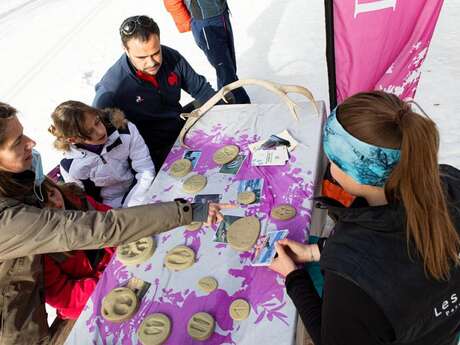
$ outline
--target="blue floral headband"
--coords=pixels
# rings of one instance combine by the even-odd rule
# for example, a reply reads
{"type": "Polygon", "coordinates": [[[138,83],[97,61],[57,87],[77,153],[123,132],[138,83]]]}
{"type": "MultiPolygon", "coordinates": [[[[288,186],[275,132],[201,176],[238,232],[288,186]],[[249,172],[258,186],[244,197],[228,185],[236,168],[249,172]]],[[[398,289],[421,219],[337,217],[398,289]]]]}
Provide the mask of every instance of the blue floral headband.
{"type": "Polygon", "coordinates": [[[382,187],[386,181],[393,169],[400,159],[400,150],[380,147],[366,143],[354,137],[342,127],[336,116],[336,107],[331,113],[328,118],[324,129],[323,144],[324,151],[327,157],[343,171],[357,182],[361,184],[382,187]]]}

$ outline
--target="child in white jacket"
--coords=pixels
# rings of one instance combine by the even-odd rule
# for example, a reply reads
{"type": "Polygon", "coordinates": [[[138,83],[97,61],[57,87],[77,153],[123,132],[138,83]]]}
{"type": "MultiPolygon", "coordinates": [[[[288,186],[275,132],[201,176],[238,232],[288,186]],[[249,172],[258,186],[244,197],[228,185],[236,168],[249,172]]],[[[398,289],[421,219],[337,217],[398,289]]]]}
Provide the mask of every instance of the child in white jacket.
{"type": "Polygon", "coordinates": [[[149,191],[155,176],[155,169],[147,147],[136,126],[125,119],[124,114],[118,109],[97,109],[77,101],[68,101],[59,105],[52,114],[53,125],[48,129],[56,138],[54,145],[58,150],[64,151],[64,158],[60,163],[60,170],[65,182],[75,182],[84,188],[86,192],[97,200],[115,208],[133,206],[148,203],[151,198],[149,191]]]}

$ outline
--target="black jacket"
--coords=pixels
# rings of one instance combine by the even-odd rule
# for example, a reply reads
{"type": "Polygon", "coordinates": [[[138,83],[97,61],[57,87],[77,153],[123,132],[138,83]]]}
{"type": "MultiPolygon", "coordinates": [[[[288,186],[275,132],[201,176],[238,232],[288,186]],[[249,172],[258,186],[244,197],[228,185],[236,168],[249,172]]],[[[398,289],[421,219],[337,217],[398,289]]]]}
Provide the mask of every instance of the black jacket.
{"type": "MultiPolygon", "coordinates": [[[[377,207],[353,207],[349,208],[329,207],[329,212],[338,219],[333,233],[321,254],[321,266],[325,274],[324,300],[322,304],[322,308],[318,308],[318,297],[313,295],[310,281],[306,283],[305,274],[297,270],[288,276],[286,283],[289,294],[298,308],[307,309],[302,311],[306,325],[318,340],[315,344],[352,344],[356,343],[422,345],[448,345],[455,344],[460,332],[460,267],[452,267],[450,281],[442,282],[426,278],[423,265],[414,248],[410,248],[413,256],[409,256],[405,228],[405,215],[402,206],[394,205],[388,205],[377,207]],[[315,302],[308,304],[299,297],[301,283],[305,292],[306,297],[315,302]],[[342,320],[332,320],[335,315],[342,315],[342,320]],[[322,313],[322,317],[315,317],[315,313],[322,313]],[[343,327],[339,323],[348,325],[343,327]],[[367,341],[360,342],[360,338],[367,341]]],[[[450,166],[441,166],[442,179],[447,193],[450,210],[457,230],[460,234],[460,171],[450,166]]]]}
{"type": "Polygon", "coordinates": [[[158,87],[147,81],[140,79],[137,75],[127,56],[123,54],[120,58],[106,73],[96,87],[96,94],[92,105],[98,108],[117,108],[122,109],[128,119],[136,125],[150,150],[151,154],[157,149],[168,148],[174,143],[184,123],[179,116],[182,110],[180,99],[181,88],[202,104],[214,95],[215,91],[203,76],[196,73],[183,56],[176,51],[166,46],[161,46],[163,61],[159,71],[155,77],[158,87]]]}

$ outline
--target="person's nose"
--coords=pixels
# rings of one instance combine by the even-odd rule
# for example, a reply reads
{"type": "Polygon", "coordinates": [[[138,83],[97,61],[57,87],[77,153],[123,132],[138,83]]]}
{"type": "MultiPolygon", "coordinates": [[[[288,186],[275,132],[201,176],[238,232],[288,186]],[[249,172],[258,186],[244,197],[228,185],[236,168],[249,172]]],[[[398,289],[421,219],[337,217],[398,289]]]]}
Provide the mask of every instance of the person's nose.
{"type": "Polygon", "coordinates": [[[153,67],[157,63],[154,57],[155,56],[149,56],[147,59],[148,64],[153,67]]]}
{"type": "Polygon", "coordinates": [[[32,139],[27,136],[26,137],[27,141],[26,145],[27,149],[28,149],[32,150],[31,149],[36,146],[36,142],[32,140],[32,139]]]}

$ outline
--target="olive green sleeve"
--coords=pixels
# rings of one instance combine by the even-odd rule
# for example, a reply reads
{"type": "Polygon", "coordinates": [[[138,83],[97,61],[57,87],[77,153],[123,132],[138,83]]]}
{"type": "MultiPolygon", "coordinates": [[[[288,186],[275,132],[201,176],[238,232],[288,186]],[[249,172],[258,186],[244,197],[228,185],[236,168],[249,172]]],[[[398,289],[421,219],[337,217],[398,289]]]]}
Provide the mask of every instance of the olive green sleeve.
{"type": "Polygon", "coordinates": [[[192,220],[192,209],[189,203],[182,201],[159,203],[122,209],[111,210],[105,213],[94,211],[69,211],[53,209],[42,209],[20,203],[3,209],[0,213],[0,261],[30,255],[74,250],[79,249],[93,249],[110,246],[116,246],[122,243],[130,242],[146,236],[161,233],[182,225],[189,224],[192,220]]]}

